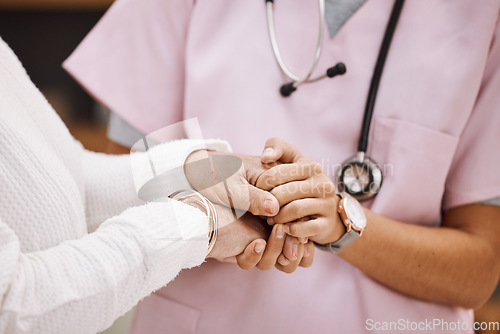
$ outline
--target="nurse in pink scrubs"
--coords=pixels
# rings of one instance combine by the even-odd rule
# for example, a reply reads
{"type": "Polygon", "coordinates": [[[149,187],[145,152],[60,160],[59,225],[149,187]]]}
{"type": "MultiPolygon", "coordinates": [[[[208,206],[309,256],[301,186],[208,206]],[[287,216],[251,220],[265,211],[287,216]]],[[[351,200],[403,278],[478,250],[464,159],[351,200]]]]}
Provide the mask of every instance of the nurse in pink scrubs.
{"type": "MultiPolygon", "coordinates": [[[[473,333],[473,310],[492,294],[500,274],[500,172],[500,0],[471,1],[467,0],[407,0],[400,16],[380,82],[365,154],[382,166],[383,184],[376,197],[364,202],[368,224],[362,236],[336,254],[316,251],[314,266],[286,275],[276,270],[244,272],[233,264],[212,261],[180,274],[174,282],[144,300],[137,308],[132,333],[393,333],[398,332],[473,333]]],[[[277,64],[269,38],[265,1],[183,0],[118,0],[64,65],[68,71],[99,101],[114,111],[115,124],[122,122],[139,133],[148,133],[186,118],[198,117],[206,137],[228,139],[235,152],[260,155],[263,142],[270,137],[280,137],[295,144],[303,155],[322,164],[324,172],[334,180],[341,163],[356,153],[368,90],[393,3],[386,0],[370,0],[337,19],[332,16],[343,13],[342,1],[328,1],[327,13],[333,39],[324,30],[322,54],[313,76],[342,61],[348,69],[344,75],[300,86],[290,97],[281,96],[278,89],[289,80],[277,64]]],[[[311,1],[275,1],[274,19],[277,42],[287,66],[295,73],[307,73],[318,35],[317,5],[311,1]]],[[[287,227],[290,234],[320,239],[322,231],[344,228],[338,216],[332,215],[315,226],[307,221],[303,229],[287,227]]],[[[273,223],[286,223],[296,216],[282,209],[273,223]]],[[[298,206],[304,213],[322,200],[316,198],[314,204],[298,206]]]]}

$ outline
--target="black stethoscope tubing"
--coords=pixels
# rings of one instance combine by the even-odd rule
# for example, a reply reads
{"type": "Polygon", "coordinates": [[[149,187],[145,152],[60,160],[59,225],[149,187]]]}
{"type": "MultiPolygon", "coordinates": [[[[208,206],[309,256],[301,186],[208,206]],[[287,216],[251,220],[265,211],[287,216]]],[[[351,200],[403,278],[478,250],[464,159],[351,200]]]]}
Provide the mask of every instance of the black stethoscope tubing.
{"type": "Polygon", "coordinates": [[[381,188],[383,180],[383,174],[379,164],[366,155],[370,128],[374,108],[378,90],[386,59],[397,24],[404,4],[404,0],[396,0],[393,7],[390,18],[388,22],[379,52],[372,77],[367,97],[359,141],[358,142],[358,151],[356,155],[348,159],[342,164],[337,176],[337,182],[339,190],[349,193],[360,201],[365,201],[374,198],[379,192],[381,188]]]}
{"type": "Polygon", "coordinates": [[[368,144],[368,139],[370,126],[378,90],[381,77],[390,46],[402,9],[405,0],[396,0],[388,23],[380,49],[372,77],[366,102],[363,121],[362,123],[361,132],[358,144],[358,152],[366,152],[368,144]]]}

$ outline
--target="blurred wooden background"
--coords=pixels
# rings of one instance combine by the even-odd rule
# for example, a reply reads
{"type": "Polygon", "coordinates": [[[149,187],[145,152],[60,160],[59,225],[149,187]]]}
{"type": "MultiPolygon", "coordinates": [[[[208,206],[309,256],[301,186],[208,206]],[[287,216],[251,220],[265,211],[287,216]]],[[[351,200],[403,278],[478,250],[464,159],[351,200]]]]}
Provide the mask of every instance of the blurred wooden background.
{"type": "Polygon", "coordinates": [[[102,152],[105,148],[105,128],[107,115],[62,68],[61,64],[70,54],[105,12],[113,0],[0,0],[0,35],[16,53],[27,70],[31,78],[44,94],[55,109],[68,126],[75,137],[84,143],[88,149],[102,152]]]}
{"type": "Polygon", "coordinates": [[[112,4],[113,0],[0,0],[0,9],[11,9],[34,10],[45,10],[50,9],[59,10],[63,9],[78,10],[104,10],[112,4]]]}

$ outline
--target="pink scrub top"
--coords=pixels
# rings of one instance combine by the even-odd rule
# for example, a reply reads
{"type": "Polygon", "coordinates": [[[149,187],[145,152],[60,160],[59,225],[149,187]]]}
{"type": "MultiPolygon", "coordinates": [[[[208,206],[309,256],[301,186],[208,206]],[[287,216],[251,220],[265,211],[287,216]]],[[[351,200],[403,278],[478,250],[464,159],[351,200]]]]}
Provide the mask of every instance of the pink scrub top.
{"type": "MultiPolygon", "coordinates": [[[[345,62],[348,72],[343,76],[302,86],[289,98],[280,97],[279,86],[288,81],[276,63],[269,41],[264,0],[198,0],[118,0],[66,62],[65,67],[93,96],[144,134],[186,118],[199,117],[205,138],[222,138],[229,141],[236,152],[260,154],[266,138],[281,137],[295,144],[305,156],[322,163],[325,171],[333,177],[340,163],[355,153],[370,79],[393,2],[385,0],[369,0],[330,41],[325,31],[324,50],[316,72],[320,73],[340,61],[345,62]]],[[[370,134],[368,154],[383,167],[385,179],[379,196],[363,205],[379,214],[411,224],[439,227],[443,210],[500,196],[500,49],[499,0],[440,0],[428,1],[408,0],[404,6],[382,77],[370,134]]],[[[472,310],[417,300],[378,283],[335,255],[316,250],[314,266],[288,275],[275,270],[245,272],[234,265],[210,261],[197,268],[184,271],[170,284],[142,302],[137,309],[132,333],[395,333],[394,325],[399,332],[415,332],[413,325],[438,321],[447,323],[432,329],[437,333],[472,333],[472,310]],[[468,330],[456,330],[457,322],[468,330]]],[[[296,74],[304,73],[311,64],[317,33],[317,4],[313,1],[276,1],[275,19],[279,46],[287,64],[296,74]]]]}

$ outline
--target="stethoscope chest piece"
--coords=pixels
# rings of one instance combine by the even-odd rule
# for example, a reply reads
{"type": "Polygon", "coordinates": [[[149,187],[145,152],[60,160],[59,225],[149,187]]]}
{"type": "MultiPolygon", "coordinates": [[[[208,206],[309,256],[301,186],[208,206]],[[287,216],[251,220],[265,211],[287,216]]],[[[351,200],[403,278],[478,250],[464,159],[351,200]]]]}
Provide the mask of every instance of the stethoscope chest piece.
{"type": "Polygon", "coordinates": [[[339,169],[337,177],[338,190],[341,192],[347,192],[358,200],[363,201],[369,200],[377,195],[381,187],[383,179],[382,172],[379,165],[374,161],[368,157],[367,158],[363,152],[358,152],[358,154],[350,158],[343,163],[339,169]]]}

